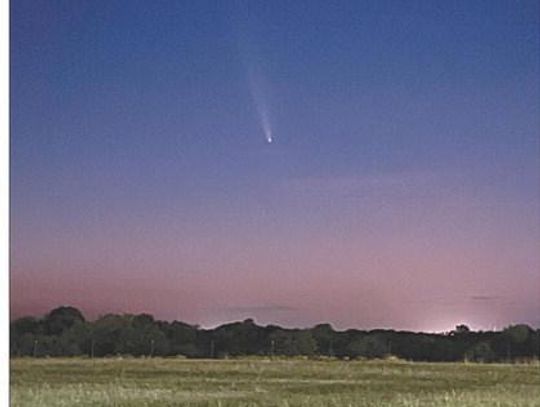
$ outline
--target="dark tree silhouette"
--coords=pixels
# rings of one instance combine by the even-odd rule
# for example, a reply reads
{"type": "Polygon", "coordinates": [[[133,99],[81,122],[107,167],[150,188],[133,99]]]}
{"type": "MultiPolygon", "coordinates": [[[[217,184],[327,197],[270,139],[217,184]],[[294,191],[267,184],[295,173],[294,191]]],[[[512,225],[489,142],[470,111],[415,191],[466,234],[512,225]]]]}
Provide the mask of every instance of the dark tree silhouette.
{"type": "Polygon", "coordinates": [[[12,321],[10,325],[10,352],[12,356],[81,356],[99,357],[119,355],[145,356],[232,357],[249,355],[284,356],[333,356],[341,358],[382,358],[391,355],[407,360],[430,361],[457,361],[465,359],[480,362],[492,362],[536,358],[540,357],[540,331],[523,324],[509,326],[501,332],[474,332],[464,325],[459,325],[449,334],[432,334],[384,330],[363,331],[354,329],[343,331],[335,331],[330,324],[321,324],[309,329],[286,329],[275,325],[259,326],[251,319],[223,325],[213,329],[204,329],[178,321],[169,322],[156,320],[150,314],[122,315],[107,314],[94,321],[86,321],[82,313],[74,307],[64,306],[53,310],[42,318],[25,317],[12,321]]]}
{"type": "Polygon", "coordinates": [[[59,335],[72,326],[77,323],[84,323],[85,319],[82,313],[76,308],[69,306],[62,306],[52,310],[44,319],[45,331],[46,335],[59,335]]]}

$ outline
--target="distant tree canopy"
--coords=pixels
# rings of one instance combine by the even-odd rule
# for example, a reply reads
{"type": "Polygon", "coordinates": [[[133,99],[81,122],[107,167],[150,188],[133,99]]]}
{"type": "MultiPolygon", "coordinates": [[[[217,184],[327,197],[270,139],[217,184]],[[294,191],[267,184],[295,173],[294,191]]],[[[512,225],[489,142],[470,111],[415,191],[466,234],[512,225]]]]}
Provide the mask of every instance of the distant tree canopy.
{"type": "Polygon", "coordinates": [[[268,356],[328,356],[342,358],[382,358],[390,355],[409,360],[422,361],[453,361],[468,360],[482,362],[510,361],[540,357],[540,329],[535,330],[524,324],[510,326],[499,332],[474,332],[464,325],[458,325],[455,330],[447,334],[433,334],[386,330],[363,331],[359,330],[335,331],[330,324],[319,324],[312,328],[300,329],[288,329],[273,325],[259,326],[251,319],[222,325],[214,329],[204,329],[179,321],[158,321],[150,314],[124,315],[107,314],[94,321],[87,321],[81,312],[74,307],[64,306],[52,310],[42,318],[25,317],[12,321],[10,325],[10,352],[12,356],[79,356],[100,357],[119,355],[144,356],[183,356],[193,358],[220,358],[253,355],[268,356]]]}
{"type": "Polygon", "coordinates": [[[452,333],[458,335],[468,334],[470,332],[470,328],[466,325],[462,324],[461,325],[457,325],[452,333]]]}
{"type": "Polygon", "coordinates": [[[67,330],[77,323],[84,323],[85,319],[82,313],[78,309],[68,306],[66,307],[59,307],[51,311],[44,319],[45,332],[50,335],[61,335],[66,330],[67,330]]]}

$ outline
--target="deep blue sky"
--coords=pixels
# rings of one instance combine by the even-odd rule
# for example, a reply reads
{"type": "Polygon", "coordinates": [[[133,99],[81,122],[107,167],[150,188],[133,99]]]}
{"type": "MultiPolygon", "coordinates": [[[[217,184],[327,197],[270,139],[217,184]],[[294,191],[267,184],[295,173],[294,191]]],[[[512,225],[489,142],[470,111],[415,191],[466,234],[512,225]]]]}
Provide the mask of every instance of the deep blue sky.
{"type": "Polygon", "coordinates": [[[41,312],[67,301],[94,315],[108,311],[150,311],[161,317],[185,319],[210,324],[251,315],[263,321],[303,325],[326,319],[340,326],[389,326],[416,329],[443,329],[463,321],[482,327],[513,322],[539,324],[540,256],[537,251],[540,240],[540,56],[539,1],[337,1],[245,1],[22,1],[11,2],[11,182],[12,304],[14,313],[41,312]],[[268,145],[261,128],[261,116],[267,114],[275,141],[268,145]]]}

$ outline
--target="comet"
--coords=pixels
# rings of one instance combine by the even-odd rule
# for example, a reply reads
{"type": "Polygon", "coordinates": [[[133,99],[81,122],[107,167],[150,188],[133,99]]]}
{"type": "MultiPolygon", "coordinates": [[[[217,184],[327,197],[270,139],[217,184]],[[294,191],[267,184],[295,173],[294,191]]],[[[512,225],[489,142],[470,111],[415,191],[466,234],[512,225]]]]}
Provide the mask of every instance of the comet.
{"type": "Polygon", "coordinates": [[[271,123],[271,117],[268,100],[270,97],[270,87],[267,82],[265,73],[263,68],[267,65],[261,56],[262,54],[254,42],[250,41],[251,35],[249,35],[249,25],[250,17],[246,10],[243,10],[245,29],[239,32],[238,45],[240,57],[247,75],[247,83],[254,108],[258,117],[261,131],[267,144],[272,144],[275,140],[271,123]]]}
{"type": "Polygon", "coordinates": [[[255,64],[251,64],[248,69],[248,82],[251,95],[259,120],[261,129],[267,143],[270,144],[274,141],[269,111],[266,98],[267,93],[264,84],[264,78],[260,71],[255,64]]]}

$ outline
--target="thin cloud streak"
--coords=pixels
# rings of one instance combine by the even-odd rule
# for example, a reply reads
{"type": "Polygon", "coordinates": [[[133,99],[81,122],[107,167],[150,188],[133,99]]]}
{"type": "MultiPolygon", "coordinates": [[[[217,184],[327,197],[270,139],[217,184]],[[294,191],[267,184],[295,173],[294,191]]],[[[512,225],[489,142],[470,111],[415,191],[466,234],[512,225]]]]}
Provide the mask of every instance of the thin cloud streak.
{"type": "Polygon", "coordinates": [[[249,312],[258,313],[289,312],[298,311],[298,308],[286,305],[276,305],[270,304],[268,305],[229,306],[223,307],[223,310],[228,311],[234,313],[251,313],[249,312]]]}

